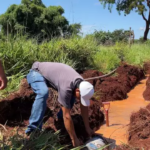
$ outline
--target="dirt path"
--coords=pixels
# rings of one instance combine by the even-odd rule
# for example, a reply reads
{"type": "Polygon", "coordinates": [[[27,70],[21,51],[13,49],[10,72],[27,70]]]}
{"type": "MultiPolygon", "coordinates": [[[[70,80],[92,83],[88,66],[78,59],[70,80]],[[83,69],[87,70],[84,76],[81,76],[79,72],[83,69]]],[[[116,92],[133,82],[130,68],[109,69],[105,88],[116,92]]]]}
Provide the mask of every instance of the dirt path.
{"type": "Polygon", "coordinates": [[[142,80],[141,80],[139,84],[128,94],[128,98],[124,100],[120,101],[118,101],[110,102],[109,119],[109,125],[111,126],[107,127],[105,123],[97,132],[98,133],[102,134],[103,136],[107,138],[114,143],[112,147],[116,146],[114,145],[119,145],[123,143],[127,143],[127,139],[128,135],[127,131],[130,118],[132,112],[137,111],[142,107],[144,107],[150,102],[145,101],[142,94],[146,87],[146,82],[147,78],[142,80]]]}

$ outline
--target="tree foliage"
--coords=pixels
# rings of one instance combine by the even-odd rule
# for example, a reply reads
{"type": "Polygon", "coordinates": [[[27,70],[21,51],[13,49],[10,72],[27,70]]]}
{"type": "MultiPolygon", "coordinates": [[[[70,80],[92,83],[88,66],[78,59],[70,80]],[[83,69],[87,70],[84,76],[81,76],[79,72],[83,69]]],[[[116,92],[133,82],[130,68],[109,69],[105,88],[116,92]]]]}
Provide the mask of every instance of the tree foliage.
{"type": "Polygon", "coordinates": [[[93,34],[93,35],[97,42],[97,44],[112,45],[116,43],[117,42],[118,42],[122,41],[127,42],[129,38],[130,32],[129,30],[125,30],[121,29],[119,30],[114,30],[113,32],[107,31],[109,32],[103,31],[95,31],[93,34]]]}
{"type": "Polygon", "coordinates": [[[63,16],[64,10],[61,6],[51,6],[47,7],[43,4],[41,0],[22,0],[20,5],[12,5],[7,9],[6,13],[2,14],[0,17],[0,23],[2,26],[2,31],[5,35],[10,34],[14,35],[20,33],[24,34],[28,34],[30,36],[37,36],[41,38],[48,38],[50,39],[55,36],[64,36],[69,33],[70,34],[74,33],[78,34],[80,32],[81,26],[80,24],[69,25],[69,23],[67,19],[63,16]]]}
{"type": "Polygon", "coordinates": [[[146,26],[144,34],[144,40],[147,40],[147,37],[149,32],[150,26],[149,28],[150,24],[150,0],[99,0],[105,7],[108,3],[108,9],[111,10],[113,5],[115,4],[116,6],[117,11],[120,13],[122,10],[126,16],[127,15],[131,13],[130,12],[134,10],[136,12],[143,17],[144,21],[145,19],[146,26]],[[147,19],[145,13],[148,12],[148,16],[147,19]]]}

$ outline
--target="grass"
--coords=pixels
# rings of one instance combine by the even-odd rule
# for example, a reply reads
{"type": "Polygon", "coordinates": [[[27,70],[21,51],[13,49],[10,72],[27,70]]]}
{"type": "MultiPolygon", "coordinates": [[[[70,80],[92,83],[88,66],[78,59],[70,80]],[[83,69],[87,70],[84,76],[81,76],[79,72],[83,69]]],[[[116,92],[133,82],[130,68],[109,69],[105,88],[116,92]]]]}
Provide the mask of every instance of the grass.
{"type": "Polygon", "coordinates": [[[40,44],[39,45],[35,39],[28,39],[25,37],[15,37],[13,38],[9,38],[9,39],[5,41],[1,39],[0,40],[0,58],[2,59],[6,74],[9,80],[8,85],[8,89],[7,87],[4,91],[0,91],[0,97],[3,97],[12,92],[18,89],[20,80],[25,76],[31,67],[34,61],[40,61],[59,62],[67,64],[73,67],[74,69],[79,70],[87,69],[91,67],[92,67],[92,56],[96,53],[97,49],[96,43],[89,38],[71,37],[73,38],[67,39],[54,39],[49,42],[44,42],[40,44]]]}
{"type": "Polygon", "coordinates": [[[125,56],[125,61],[129,63],[129,64],[143,66],[143,63],[150,60],[150,44],[146,44],[146,43],[144,44],[135,44],[130,48],[132,49],[127,49],[127,52],[125,56]]]}
{"type": "Polygon", "coordinates": [[[112,70],[120,65],[122,61],[123,61],[129,64],[138,66],[143,67],[143,64],[148,61],[150,61],[150,43],[137,44],[133,44],[130,48],[126,43],[117,43],[113,46],[101,46],[101,45],[97,48],[99,49],[95,55],[93,57],[94,61],[94,65],[96,68],[97,69],[105,73],[110,72],[108,71],[112,70]]]}
{"type": "MultiPolygon", "coordinates": [[[[63,146],[58,142],[60,137],[59,134],[59,132],[53,133],[49,131],[50,132],[43,132],[38,135],[38,136],[33,134],[35,134],[34,132],[32,135],[29,139],[24,138],[24,136],[17,133],[16,134],[12,136],[7,139],[7,142],[0,142],[1,148],[1,150],[28,150],[26,149],[35,150],[33,149],[40,150],[50,150],[48,149],[55,150],[60,150],[64,148],[64,146],[63,146]]],[[[2,139],[1,141],[3,141],[2,139]]]]}
{"type": "MultiPolygon", "coordinates": [[[[4,142],[4,138],[1,132],[0,133],[0,146],[1,150],[64,150],[69,148],[66,148],[70,145],[61,145],[59,141],[61,140],[61,135],[60,137],[59,131],[55,133],[50,132],[52,131],[46,132],[42,132],[38,135],[35,133],[32,134],[29,139],[25,138],[24,135],[18,133],[18,131],[15,132],[17,133],[7,139],[7,142],[4,142]]],[[[82,146],[70,149],[71,150],[79,150],[85,147],[85,145],[82,146]]],[[[98,150],[103,150],[103,149],[108,147],[110,144],[97,149],[98,150]]]]}

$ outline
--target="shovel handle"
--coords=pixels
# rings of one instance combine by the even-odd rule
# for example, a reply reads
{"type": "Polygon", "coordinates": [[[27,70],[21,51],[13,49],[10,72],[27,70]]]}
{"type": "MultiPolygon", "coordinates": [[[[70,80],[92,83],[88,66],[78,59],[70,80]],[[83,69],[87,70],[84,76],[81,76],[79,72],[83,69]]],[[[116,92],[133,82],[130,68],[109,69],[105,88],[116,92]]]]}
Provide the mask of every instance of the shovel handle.
{"type": "Polygon", "coordinates": [[[106,125],[109,126],[109,121],[108,110],[105,111],[106,119],[106,125]]]}

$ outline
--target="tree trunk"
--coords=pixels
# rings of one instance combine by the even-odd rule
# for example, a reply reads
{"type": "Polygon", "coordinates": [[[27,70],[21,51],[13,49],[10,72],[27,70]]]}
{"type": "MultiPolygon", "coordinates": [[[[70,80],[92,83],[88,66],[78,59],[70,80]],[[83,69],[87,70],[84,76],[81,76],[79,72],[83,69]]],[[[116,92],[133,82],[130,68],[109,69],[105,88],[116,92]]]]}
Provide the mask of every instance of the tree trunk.
{"type": "Polygon", "coordinates": [[[148,22],[146,22],[146,28],[144,34],[143,40],[146,41],[147,39],[147,38],[149,31],[149,25],[150,23],[148,22]]]}
{"type": "Polygon", "coordinates": [[[146,22],[146,28],[144,34],[143,40],[146,41],[147,39],[147,37],[150,29],[149,25],[150,27],[150,11],[149,9],[149,13],[148,20],[146,22]]]}

